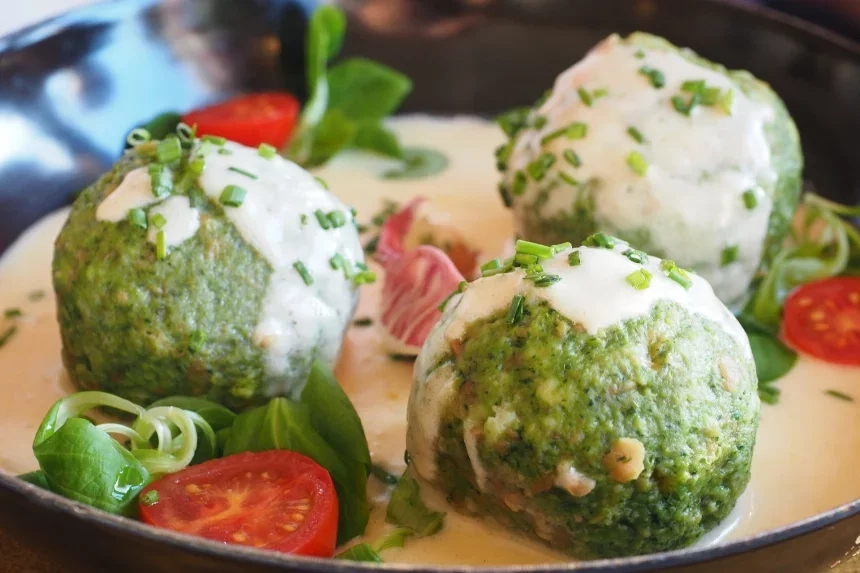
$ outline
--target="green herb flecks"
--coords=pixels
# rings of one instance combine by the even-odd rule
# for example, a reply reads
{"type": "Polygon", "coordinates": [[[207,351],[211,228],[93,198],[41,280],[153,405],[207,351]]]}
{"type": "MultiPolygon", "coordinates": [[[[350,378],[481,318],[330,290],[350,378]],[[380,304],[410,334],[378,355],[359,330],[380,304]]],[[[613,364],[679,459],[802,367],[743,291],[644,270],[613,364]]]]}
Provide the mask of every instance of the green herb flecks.
{"type": "Polygon", "coordinates": [[[626,282],[635,289],[639,290],[643,290],[649,287],[652,275],[646,268],[642,268],[634,271],[625,278],[626,282]]]}
{"type": "Polygon", "coordinates": [[[571,267],[579,266],[581,263],[581,255],[579,250],[575,250],[568,255],[568,262],[571,267]]]}
{"type": "Polygon", "coordinates": [[[166,258],[167,254],[166,238],[164,230],[159,230],[156,234],[156,258],[160,260],[166,258]]]}
{"type": "Polygon", "coordinates": [[[17,326],[13,325],[8,327],[4,330],[0,332],[0,348],[4,347],[14,336],[17,332],[17,326]]]}
{"type": "Polygon", "coordinates": [[[666,82],[665,77],[662,72],[649,66],[642,66],[639,70],[640,74],[646,77],[654,88],[659,89],[664,87],[666,82]]]}
{"type": "Polygon", "coordinates": [[[235,185],[227,185],[222,192],[219,198],[219,201],[222,205],[237,208],[243,204],[246,194],[245,188],[235,185]]]}
{"type": "Polygon", "coordinates": [[[834,390],[826,390],[825,394],[843,401],[849,402],[853,402],[854,398],[847,394],[834,390]]]}
{"type": "Polygon", "coordinates": [[[724,267],[729,265],[737,261],[739,256],[739,245],[731,245],[724,248],[721,253],[721,266],[724,267]]]}
{"type": "Polygon", "coordinates": [[[627,133],[638,143],[643,144],[646,140],[643,134],[636,127],[632,126],[627,129],[627,133]]]}
{"type": "Polygon", "coordinates": [[[207,339],[206,333],[201,330],[195,330],[191,335],[189,339],[188,347],[190,352],[195,353],[199,353],[203,348],[207,339]]]}
{"type": "Polygon", "coordinates": [[[258,147],[258,154],[262,157],[266,159],[270,159],[274,158],[277,154],[277,149],[269,144],[263,143],[258,147]]]}
{"type": "Polygon", "coordinates": [[[627,257],[630,261],[641,264],[645,264],[648,262],[648,258],[647,254],[642,251],[634,249],[628,249],[621,254],[627,257]]]}
{"type": "Polygon", "coordinates": [[[742,198],[744,205],[747,210],[753,210],[758,204],[758,200],[755,189],[749,189],[743,192],[742,198]]]}
{"type": "Polygon", "coordinates": [[[151,187],[153,195],[160,199],[166,197],[171,194],[173,187],[173,174],[169,167],[165,165],[157,163],[153,163],[147,167],[151,182],[151,187]]]}
{"type": "Polygon", "coordinates": [[[296,261],[293,265],[294,268],[300,276],[305,284],[305,285],[310,286],[314,283],[313,279],[311,275],[305,265],[300,261],[296,261]]]}
{"type": "Polygon", "coordinates": [[[527,165],[526,170],[529,176],[534,180],[540,182],[546,175],[547,170],[553,166],[556,160],[556,156],[551,153],[543,153],[527,165]]]}
{"type": "Polygon", "coordinates": [[[373,323],[373,319],[366,317],[361,317],[363,318],[358,318],[353,321],[353,326],[362,328],[371,326],[373,323]]]}
{"type": "Polygon", "coordinates": [[[234,172],[254,180],[258,179],[258,176],[246,170],[233,166],[228,167],[228,171],[234,172]]]}
{"type": "Polygon", "coordinates": [[[661,263],[661,268],[669,279],[674,281],[687,290],[692,286],[693,282],[688,272],[681,268],[672,260],[663,260],[661,263]]]}
{"type": "Polygon", "coordinates": [[[521,295],[515,295],[513,298],[508,311],[507,318],[508,324],[513,325],[519,324],[523,316],[524,310],[523,308],[524,304],[524,297],[521,295]]]}
{"type": "Polygon", "coordinates": [[[647,160],[637,151],[631,151],[626,158],[626,163],[637,175],[644,176],[647,174],[649,167],[647,160]]]}
{"type": "Polygon", "coordinates": [[[167,223],[166,218],[160,213],[156,213],[151,216],[150,220],[153,226],[157,229],[163,229],[167,223]]]}
{"type": "Polygon", "coordinates": [[[580,156],[572,149],[566,149],[563,153],[563,157],[566,162],[575,168],[581,167],[582,163],[580,156]]]}
{"type": "Polygon", "coordinates": [[[613,249],[618,244],[619,240],[617,238],[602,232],[598,232],[586,238],[583,242],[583,246],[590,247],[597,247],[609,249],[613,249]]]}

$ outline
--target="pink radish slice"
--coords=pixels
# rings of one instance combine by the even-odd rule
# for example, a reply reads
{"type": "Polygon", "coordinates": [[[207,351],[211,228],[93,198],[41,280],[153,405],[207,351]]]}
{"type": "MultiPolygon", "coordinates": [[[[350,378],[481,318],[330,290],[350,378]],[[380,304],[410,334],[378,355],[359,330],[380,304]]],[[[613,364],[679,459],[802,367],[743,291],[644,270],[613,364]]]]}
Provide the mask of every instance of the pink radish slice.
{"type": "Polygon", "coordinates": [[[384,265],[401,256],[406,252],[404,241],[411,227],[416,214],[420,207],[427,199],[421,196],[417,196],[396,213],[388,218],[381,228],[375,257],[384,265]]]}
{"type": "Polygon", "coordinates": [[[421,245],[390,261],[385,268],[385,277],[381,302],[381,323],[393,342],[391,350],[401,354],[417,355],[425,339],[441,316],[438,306],[455,290],[464,278],[444,252],[433,246],[421,245]]]}

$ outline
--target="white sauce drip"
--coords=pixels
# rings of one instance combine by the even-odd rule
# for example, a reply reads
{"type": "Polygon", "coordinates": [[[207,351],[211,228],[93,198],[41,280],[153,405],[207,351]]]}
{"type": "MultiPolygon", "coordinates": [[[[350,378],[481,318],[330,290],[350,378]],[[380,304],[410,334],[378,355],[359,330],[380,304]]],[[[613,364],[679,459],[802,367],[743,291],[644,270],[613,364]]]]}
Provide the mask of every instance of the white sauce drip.
{"type": "Polygon", "coordinates": [[[268,375],[273,379],[266,387],[270,395],[283,394],[291,390],[285,376],[291,368],[290,353],[305,357],[314,354],[330,363],[338,357],[343,332],[352,315],[355,288],[342,271],[332,269],[329,260],[338,253],[351,262],[363,262],[364,254],[349,208],[327,190],[309,173],[297,165],[279,156],[269,159],[260,156],[257,150],[229,142],[225,146],[232,154],[208,153],[205,158],[205,168],[198,181],[206,194],[216,202],[227,185],[238,185],[247,191],[241,207],[225,207],[225,213],[245,240],[267,260],[273,269],[255,336],[256,342],[266,350],[268,375]],[[313,214],[317,210],[327,213],[340,210],[347,222],[341,228],[323,229],[313,214]],[[314,281],[308,286],[294,267],[295,262],[302,262],[314,281]],[[240,168],[256,176],[256,180],[234,171],[230,167],[240,168]],[[306,216],[306,224],[300,223],[302,214],[306,216]]]}
{"type": "Polygon", "coordinates": [[[151,209],[149,215],[148,240],[153,243],[157,242],[158,231],[163,231],[165,244],[168,249],[179,245],[195,235],[200,225],[199,211],[193,208],[188,197],[178,195],[171,196],[151,209]],[[151,222],[156,213],[162,215],[166,222],[160,230],[151,222]]]}
{"type": "MultiPolygon", "coordinates": [[[[558,159],[541,184],[529,180],[525,195],[515,205],[521,212],[561,169],[582,182],[596,176],[603,182],[596,194],[595,219],[612,223],[606,230],[649,230],[652,243],[683,266],[694,268],[709,280],[718,296],[729,304],[741,297],[759,265],[772,204],[769,192],[778,177],[770,164],[770,152],[764,129],[774,116],[768,105],[747,98],[726,76],[693,63],[676,53],[644,48],[645,58],[636,58],[637,47],[621,43],[619,36],[611,36],[593,49],[587,57],[558,76],[551,96],[537,112],[548,120],[541,130],[526,130],[519,138],[509,162],[509,175],[524,167],[542,152],[552,152],[558,159]],[[679,88],[684,81],[702,79],[711,87],[734,90],[732,116],[715,107],[697,106],[688,118],[674,109],[670,101],[677,94],[690,97],[679,88]],[[563,136],[541,145],[541,137],[577,121],[588,125],[586,138],[573,141],[563,136]],[[636,150],[651,165],[645,177],[637,174],[625,163],[629,152],[636,150]],[[637,70],[647,65],[664,73],[666,86],[658,90],[637,70]],[[582,87],[590,92],[604,88],[608,93],[588,107],[582,103],[576,89],[582,87]],[[722,268],[721,253],[729,245],[739,246],[738,261],[722,268]],[[562,159],[564,149],[575,149],[583,164],[575,170],[562,159]],[[756,189],[759,206],[748,211],[741,197],[746,189],[756,189]],[[636,126],[648,141],[639,145],[626,131],[631,126],[636,126]]],[[[576,195],[575,188],[564,183],[549,193],[549,201],[540,209],[542,217],[569,211],[576,195]]]]}
{"type": "Polygon", "coordinates": [[[100,221],[119,222],[126,219],[130,210],[137,208],[145,208],[162,200],[152,194],[151,180],[147,167],[140,167],[126,173],[122,181],[98,206],[96,210],[96,219],[100,221]]]}

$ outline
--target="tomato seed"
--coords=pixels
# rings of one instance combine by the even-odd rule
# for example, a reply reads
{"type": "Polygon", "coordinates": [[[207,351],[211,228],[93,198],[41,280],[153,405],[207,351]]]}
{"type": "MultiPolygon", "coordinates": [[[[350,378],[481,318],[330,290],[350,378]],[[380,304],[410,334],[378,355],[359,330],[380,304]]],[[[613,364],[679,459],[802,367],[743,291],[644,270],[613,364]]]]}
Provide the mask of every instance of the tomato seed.
{"type": "Polygon", "coordinates": [[[297,530],[297,526],[293,524],[288,524],[286,525],[282,525],[281,527],[286,531],[289,533],[293,533],[297,530]]]}
{"type": "Polygon", "coordinates": [[[291,519],[297,522],[301,522],[304,521],[305,517],[303,514],[295,513],[290,516],[291,519]]]}
{"type": "Polygon", "coordinates": [[[202,490],[195,484],[189,484],[185,486],[185,488],[186,492],[190,494],[197,494],[201,493],[202,490]]]}

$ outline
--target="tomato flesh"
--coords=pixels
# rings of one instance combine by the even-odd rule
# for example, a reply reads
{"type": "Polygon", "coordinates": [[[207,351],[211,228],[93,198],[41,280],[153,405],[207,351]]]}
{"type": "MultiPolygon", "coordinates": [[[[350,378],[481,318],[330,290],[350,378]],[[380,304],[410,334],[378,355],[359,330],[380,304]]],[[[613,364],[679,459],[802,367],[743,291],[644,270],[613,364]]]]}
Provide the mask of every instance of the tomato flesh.
{"type": "Polygon", "coordinates": [[[860,365],[860,278],[852,277],[836,277],[813,282],[801,286],[788,297],[785,303],[782,330],[785,341],[796,350],[828,362],[846,365],[860,365]]]}
{"type": "Polygon", "coordinates": [[[140,500],[146,500],[148,491],[157,491],[157,501],[149,506],[143,501],[139,504],[141,519],[149,524],[217,541],[310,556],[330,557],[334,554],[337,532],[338,502],[330,475],[311,459],[293,452],[279,450],[256,453],[240,453],[187,468],[158,480],[143,490],[140,500]]]}
{"type": "Polygon", "coordinates": [[[196,125],[198,136],[208,135],[217,136],[248,146],[256,147],[264,143],[280,148],[286,144],[296,125],[300,106],[298,100],[289,93],[269,92],[240,96],[224,102],[190,112],[183,116],[182,121],[191,126],[196,125]]]}

